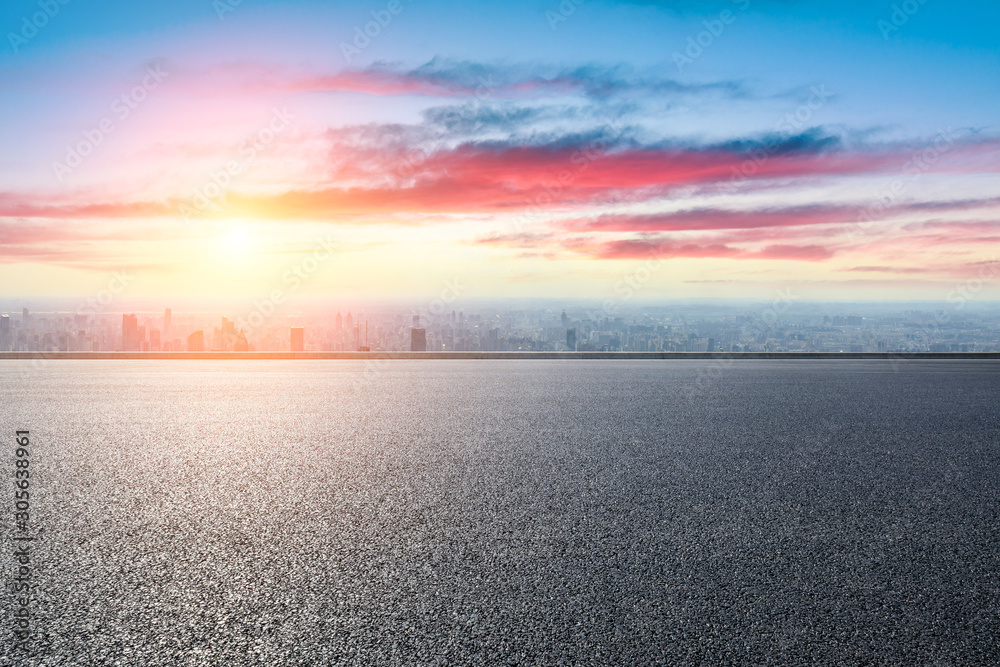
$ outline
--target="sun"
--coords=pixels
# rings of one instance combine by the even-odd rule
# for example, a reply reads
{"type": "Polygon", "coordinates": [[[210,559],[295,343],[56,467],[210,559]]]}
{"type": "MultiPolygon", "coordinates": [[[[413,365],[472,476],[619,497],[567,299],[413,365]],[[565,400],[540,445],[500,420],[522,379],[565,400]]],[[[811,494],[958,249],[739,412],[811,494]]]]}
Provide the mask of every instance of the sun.
{"type": "Polygon", "coordinates": [[[238,255],[243,255],[248,249],[250,245],[250,239],[248,234],[239,228],[231,230],[225,238],[224,243],[225,247],[231,254],[238,255]]]}

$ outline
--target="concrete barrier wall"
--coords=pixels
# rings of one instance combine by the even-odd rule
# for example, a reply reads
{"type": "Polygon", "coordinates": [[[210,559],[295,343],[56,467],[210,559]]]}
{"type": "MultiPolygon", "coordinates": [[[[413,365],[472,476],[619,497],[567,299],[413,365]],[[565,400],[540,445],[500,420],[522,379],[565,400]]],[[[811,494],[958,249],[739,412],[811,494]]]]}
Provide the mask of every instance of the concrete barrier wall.
{"type": "Polygon", "coordinates": [[[912,359],[1000,359],[1000,353],[827,353],[801,352],[756,352],[734,353],[710,352],[144,352],[1,352],[0,360],[71,359],[109,360],[118,359],[169,360],[181,359],[274,360],[308,359],[349,360],[384,359],[419,359],[423,360],[460,359],[493,360],[570,359],[646,360],[749,359],[789,360],[794,359],[882,359],[889,360],[912,359]]]}

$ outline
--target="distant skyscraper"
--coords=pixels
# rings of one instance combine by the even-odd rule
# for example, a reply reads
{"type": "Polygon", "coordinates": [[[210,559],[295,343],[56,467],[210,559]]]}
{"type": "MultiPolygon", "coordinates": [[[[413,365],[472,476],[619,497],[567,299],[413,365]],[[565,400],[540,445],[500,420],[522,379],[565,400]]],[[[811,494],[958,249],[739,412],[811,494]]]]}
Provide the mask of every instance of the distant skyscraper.
{"type": "Polygon", "coordinates": [[[10,327],[10,317],[4,314],[0,316],[0,351],[9,351],[12,347],[12,337],[10,327]]]}
{"type": "Polygon", "coordinates": [[[249,345],[246,337],[242,329],[236,330],[236,335],[233,350],[237,352],[244,352],[249,351],[249,345]]]}
{"type": "Polygon", "coordinates": [[[411,351],[422,352],[426,351],[427,347],[426,336],[426,330],[423,328],[417,328],[415,327],[411,329],[411,351]]]}
{"type": "Polygon", "coordinates": [[[149,349],[152,351],[160,351],[161,347],[161,336],[160,331],[154,329],[149,331],[149,349]]]}
{"type": "Polygon", "coordinates": [[[353,331],[354,321],[352,315],[349,310],[347,315],[345,325],[349,333],[352,329],[353,331]]]}
{"type": "Polygon", "coordinates": [[[200,352],[204,351],[204,333],[202,330],[198,330],[190,335],[187,340],[187,350],[190,352],[200,352]]]}
{"type": "Polygon", "coordinates": [[[368,323],[367,319],[365,323],[364,334],[364,345],[360,345],[360,323],[359,326],[359,340],[358,351],[365,352],[369,352],[370,350],[368,339],[368,323]]]}
{"type": "Polygon", "coordinates": [[[339,311],[337,312],[335,323],[337,332],[341,330],[343,326],[343,319],[339,311]]]}
{"type": "Polygon", "coordinates": [[[576,328],[571,328],[566,330],[566,342],[568,350],[572,351],[576,351],[577,347],[576,336],[576,328]]]}
{"type": "Polygon", "coordinates": [[[134,314],[123,314],[122,329],[122,345],[121,349],[124,351],[138,351],[140,348],[140,341],[137,318],[134,314]]]}
{"type": "Polygon", "coordinates": [[[171,327],[172,313],[170,308],[166,308],[164,312],[163,328],[162,335],[164,340],[168,339],[171,327]]]}
{"type": "Polygon", "coordinates": [[[22,311],[22,324],[27,324],[30,318],[29,312],[29,308],[24,308],[22,311]]]}
{"type": "Polygon", "coordinates": [[[223,316],[221,329],[222,347],[228,351],[234,349],[234,345],[236,341],[236,335],[235,324],[231,321],[224,317],[223,316]]]}
{"type": "Polygon", "coordinates": [[[299,352],[304,351],[304,327],[291,327],[290,332],[290,344],[292,352],[299,352]]]}
{"type": "Polygon", "coordinates": [[[561,323],[563,328],[568,328],[569,320],[568,316],[567,316],[565,311],[562,311],[561,318],[561,323]]]}
{"type": "Polygon", "coordinates": [[[9,315],[4,314],[0,316],[0,334],[5,334],[9,333],[10,329],[10,320],[9,315]]]}

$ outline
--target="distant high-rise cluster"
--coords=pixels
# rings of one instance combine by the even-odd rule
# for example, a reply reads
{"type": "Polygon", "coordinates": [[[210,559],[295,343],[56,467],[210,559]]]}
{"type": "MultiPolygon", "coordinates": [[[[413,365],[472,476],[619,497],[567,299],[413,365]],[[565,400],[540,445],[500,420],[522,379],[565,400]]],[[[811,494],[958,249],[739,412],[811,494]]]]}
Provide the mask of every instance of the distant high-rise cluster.
{"type": "Polygon", "coordinates": [[[356,316],[354,310],[270,317],[261,326],[249,327],[241,318],[197,313],[178,313],[167,307],[161,315],[138,312],[113,314],[39,313],[23,309],[20,315],[0,312],[0,351],[248,352],[253,351],[557,351],[714,352],[985,352],[1000,351],[1000,313],[987,308],[954,310],[820,304],[777,312],[770,306],[712,306],[680,305],[648,306],[610,315],[599,309],[508,308],[470,304],[466,308],[443,313],[414,312],[403,307],[368,311],[356,316]]]}

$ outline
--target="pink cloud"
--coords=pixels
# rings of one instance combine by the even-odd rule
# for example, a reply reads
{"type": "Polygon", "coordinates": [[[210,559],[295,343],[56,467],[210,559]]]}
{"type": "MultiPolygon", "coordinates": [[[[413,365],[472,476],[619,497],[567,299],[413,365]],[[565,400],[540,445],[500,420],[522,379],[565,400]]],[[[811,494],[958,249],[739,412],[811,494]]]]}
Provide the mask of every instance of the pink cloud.
{"type": "Polygon", "coordinates": [[[816,245],[794,245],[780,244],[770,245],[758,250],[736,247],[725,241],[680,241],[656,238],[605,241],[589,250],[590,256],[603,259],[651,259],[706,258],[756,259],[807,261],[815,262],[829,259],[834,253],[831,249],[816,245]]]}
{"type": "Polygon", "coordinates": [[[723,230],[820,225],[855,221],[860,207],[815,205],[755,210],[732,210],[711,208],[691,209],[670,213],[643,215],[605,215],[592,219],[574,220],[563,223],[567,228],[591,231],[614,232],[657,232],[701,230],[723,230]]]}
{"type": "Polygon", "coordinates": [[[906,267],[886,266],[857,266],[846,269],[844,271],[855,272],[863,272],[909,274],[933,272],[937,270],[929,267],[906,267]]]}

